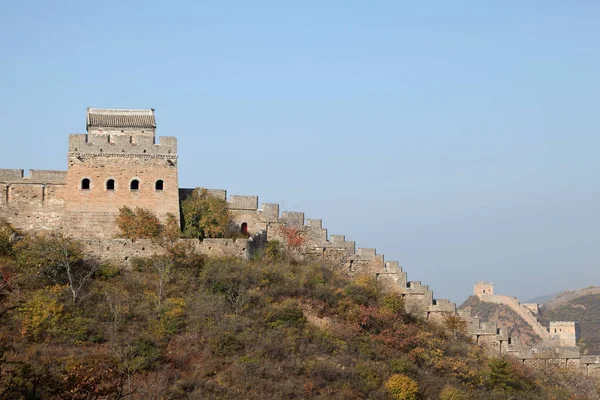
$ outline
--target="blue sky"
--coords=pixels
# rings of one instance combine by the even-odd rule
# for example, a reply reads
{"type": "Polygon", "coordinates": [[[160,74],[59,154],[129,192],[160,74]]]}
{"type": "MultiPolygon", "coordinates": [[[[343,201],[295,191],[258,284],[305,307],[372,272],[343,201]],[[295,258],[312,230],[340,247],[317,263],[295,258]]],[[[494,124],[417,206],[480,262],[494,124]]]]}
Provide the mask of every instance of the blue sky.
{"type": "Polygon", "coordinates": [[[600,213],[599,209],[600,89],[600,3],[591,1],[442,1],[420,2],[381,1],[227,2],[189,1],[152,2],[6,1],[0,14],[0,131],[3,135],[0,168],[66,169],[67,133],[85,132],[85,107],[156,108],[159,135],[179,137],[180,186],[228,189],[229,194],[258,195],[261,202],[276,202],[289,211],[304,211],[309,218],[322,218],[330,234],[344,234],[361,247],[375,247],[390,260],[399,260],[411,278],[430,285],[436,297],[462,301],[471,292],[473,280],[494,280],[498,292],[526,298],[570,288],[599,285],[600,213]]]}

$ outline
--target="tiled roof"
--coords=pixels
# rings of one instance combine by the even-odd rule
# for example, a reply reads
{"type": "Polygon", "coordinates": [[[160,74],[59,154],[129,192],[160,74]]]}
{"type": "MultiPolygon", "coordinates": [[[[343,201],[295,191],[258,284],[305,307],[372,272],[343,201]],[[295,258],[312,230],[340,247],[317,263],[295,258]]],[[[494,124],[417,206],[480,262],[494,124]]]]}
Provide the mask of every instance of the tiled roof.
{"type": "Polygon", "coordinates": [[[87,115],[87,123],[86,127],[104,127],[127,128],[156,128],[154,109],[112,109],[88,108],[87,115]]]}

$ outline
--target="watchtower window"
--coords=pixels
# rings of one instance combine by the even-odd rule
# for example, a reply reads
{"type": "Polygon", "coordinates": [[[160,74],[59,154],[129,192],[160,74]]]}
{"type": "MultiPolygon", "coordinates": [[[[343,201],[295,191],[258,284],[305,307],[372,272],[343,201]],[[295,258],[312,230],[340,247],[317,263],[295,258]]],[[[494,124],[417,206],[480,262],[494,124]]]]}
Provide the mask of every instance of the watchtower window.
{"type": "Polygon", "coordinates": [[[81,189],[84,190],[89,190],[90,188],[90,180],[87,178],[86,178],[81,181],[81,189]]]}
{"type": "Polygon", "coordinates": [[[162,180],[157,180],[155,184],[155,190],[158,191],[162,191],[164,188],[164,181],[162,180]]]}
{"type": "Polygon", "coordinates": [[[137,180],[132,180],[130,185],[130,189],[133,190],[139,190],[139,181],[137,180]]]}
{"type": "Polygon", "coordinates": [[[243,234],[248,234],[248,224],[245,222],[241,224],[240,232],[243,234]]]}
{"type": "Polygon", "coordinates": [[[109,179],[106,183],[106,190],[113,191],[115,190],[115,181],[113,179],[109,179]]]}

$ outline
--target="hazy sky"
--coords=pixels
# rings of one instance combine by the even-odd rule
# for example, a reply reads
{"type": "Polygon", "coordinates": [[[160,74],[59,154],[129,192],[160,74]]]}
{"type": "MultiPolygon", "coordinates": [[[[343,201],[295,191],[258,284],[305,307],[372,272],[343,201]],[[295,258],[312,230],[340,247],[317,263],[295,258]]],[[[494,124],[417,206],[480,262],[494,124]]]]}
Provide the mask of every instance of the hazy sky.
{"type": "Polygon", "coordinates": [[[474,280],[493,280],[498,292],[526,298],[569,288],[600,284],[600,158],[600,3],[596,1],[446,1],[410,2],[392,1],[213,2],[203,1],[3,1],[0,10],[0,168],[66,169],[67,134],[85,132],[85,107],[155,108],[159,135],[179,137],[180,187],[226,188],[230,194],[258,195],[260,202],[280,202],[283,210],[304,211],[309,218],[322,218],[330,234],[344,234],[360,247],[374,247],[389,260],[399,260],[410,278],[430,285],[436,297],[461,301],[471,293],[474,280]]]}

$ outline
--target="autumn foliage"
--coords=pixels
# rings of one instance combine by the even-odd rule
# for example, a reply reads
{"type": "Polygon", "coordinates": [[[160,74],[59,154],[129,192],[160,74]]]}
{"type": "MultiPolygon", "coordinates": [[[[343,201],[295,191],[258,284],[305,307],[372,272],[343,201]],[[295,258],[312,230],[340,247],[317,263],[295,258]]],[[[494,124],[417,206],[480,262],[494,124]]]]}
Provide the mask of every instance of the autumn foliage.
{"type": "Polygon", "coordinates": [[[121,232],[120,236],[124,238],[133,239],[150,239],[159,237],[161,230],[161,225],[157,216],[148,209],[137,207],[133,210],[126,206],[124,206],[119,209],[119,214],[116,220],[116,223],[121,232]]]}
{"type": "Polygon", "coordinates": [[[299,250],[305,243],[306,239],[304,235],[304,232],[301,227],[294,226],[290,225],[281,224],[279,227],[279,231],[283,239],[286,246],[290,249],[295,250],[299,250]]]}
{"type": "MultiPolygon", "coordinates": [[[[365,275],[349,279],[327,265],[292,263],[274,259],[243,261],[228,259],[204,259],[191,248],[175,243],[165,256],[134,260],[129,268],[117,265],[103,265],[86,281],[74,302],[64,264],[41,251],[51,238],[23,237],[14,247],[7,261],[15,267],[7,286],[19,289],[0,292],[0,399],[259,399],[474,399],[595,399],[593,382],[580,374],[549,370],[541,374],[505,359],[492,358],[445,327],[435,326],[406,314],[402,297],[382,287],[375,278],[365,275]]],[[[73,266],[87,255],[74,251],[73,266]]]]}
{"type": "Polygon", "coordinates": [[[201,188],[196,188],[181,204],[184,228],[183,229],[183,236],[189,238],[197,238],[201,239],[208,238],[220,238],[227,237],[231,232],[231,217],[227,203],[224,199],[211,195],[207,189],[201,188]]]}

